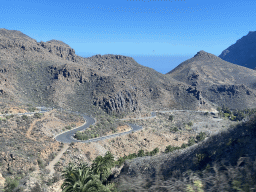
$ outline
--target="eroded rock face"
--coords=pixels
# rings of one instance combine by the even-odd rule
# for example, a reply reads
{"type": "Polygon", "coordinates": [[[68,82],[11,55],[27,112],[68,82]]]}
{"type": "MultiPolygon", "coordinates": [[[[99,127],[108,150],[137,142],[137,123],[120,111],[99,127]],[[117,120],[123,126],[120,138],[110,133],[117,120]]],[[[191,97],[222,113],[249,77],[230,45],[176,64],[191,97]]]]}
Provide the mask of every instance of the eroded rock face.
{"type": "Polygon", "coordinates": [[[233,109],[237,108],[240,109],[244,109],[245,107],[246,106],[255,107],[256,97],[256,95],[252,89],[247,86],[243,84],[239,85],[214,85],[209,88],[209,92],[204,92],[203,95],[205,94],[208,99],[220,105],[224,105],[228,107],[233,109]]]}
{"type": "Polygon", "coordinates": [[[101,99],[97,99],[94,103],[94,104],[99,106],[107,111],[108,113],[113,112],[120,113],[129,112],[133,112],[137,110],[138,108],[138,101],[135,93],[125,90],[123,90],[114,95],[113,97],[109,97],[109,98],[104,97],[101,99]]]}
{"type": "Polygon", "coordinates": [[[14,58],[19,60],[23,58],[28,60],[35,59],[47,59],[49,60],[51,56],[56,56],[61,59],[74,62],[84,62],[86,59],[80,57],[76,55],[74,49],[73,49],[68,45],[61,41],[53,40],[45,42],[37,42],[37,41],[18,31],[2,29],[0,29],[0,50],[3,51],[3,56],[7,57],[14,59],[14,58]],[[8,51],[6,53],[6,50],[10,50],[8,51]]]}
{"type": "Polygon", "coordinates": [[[243,92],[247,94],[248,95],[253,94],[253,93],[248,87],[243,84],[241,85],[213,85],[210,89],[210,90],[216,93],[224,93],[228,95],[233,95],[243,92]]]}
{"type": "Polygon", "coordinates": [[[49,52],[60,57],[70,61],[75,61],[76,55],[74,49],[73,49],[66,44],[60,41],[53,40],[46,42],[42,42],[38,43],[38,45],[45,49],[49,52]]]}

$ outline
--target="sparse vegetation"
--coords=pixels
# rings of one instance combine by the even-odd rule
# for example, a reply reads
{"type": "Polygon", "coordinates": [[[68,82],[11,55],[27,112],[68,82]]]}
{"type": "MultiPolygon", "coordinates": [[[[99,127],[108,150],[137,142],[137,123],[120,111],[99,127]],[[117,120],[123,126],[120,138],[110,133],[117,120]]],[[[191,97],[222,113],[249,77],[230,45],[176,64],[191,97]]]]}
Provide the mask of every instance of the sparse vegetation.
{"type": "Polygon", "coordinates": [[[24,120],[28,120],[28,116],[26,115],[22,115],[22,119],[24,120]]]}
{"type": "MultiPolygon", "coordinates": [[[[256,187],[256,162],[254,150],[256,116],[254,116],[246,123],[241,123],[228,129],[220,134],[209,137],[208,140],[201,144],[199,142],[203,140],[207,134],[200,132],[194,140],[199,144],[192,150],[187,150],[183,153],[176,153],[171,156],[165,157],[159,156],[159,159],[154,159],[155,163],[150,165],[149,169],[153,170],[166,179],[156,181],[155,177],[149,177],[149,174],[144,173],[134,169],[134,165],[131,161],[129,165],[129,171],[137,176],[135,181],[128,173],[127,177],[123,174],[118,180],[118,184],[117,188],[121,191],[133,191],[136,187],[136,190],[141,191],[145,190],[150,191],[177,191],[231,191],[255,191],[256,187]]],[[[144,164],[150,164],[150,159],[139,162],[136,160],[136,167],[143,167],[144,164]]],[[[167,146],[165,152],[168,153],[180,148],[178,147],[167,146]]],[[[194,143],[191,137],[187,145],[194,143]]],[[[184,143],[181,148],[186,147],[184,143]]]]}
{"type": "Polygon", "coordinates": [[[10,177],[6,179],[5,185],[4,190],[5,188],[5,192],[13,192],[13,190],[17,187],[18,187],[19,182],[20,178],[16,178],[14,179],[10,177]]]}
{"type": "Polygon", "coordinates": [[[65,129],[69,130],[73,128],[69,125],[64,127],[66,128],[65,129]]]}
{"type": "Polygon", "coordinates": [[[180,130],[176,127],[172,127],[171,126],[170,131],[175,133],[176,132],[180,130]]]}
{"type": "Polygon", "coordinates": [[[40,113],[35,113],[34,116],[34,118],[41,119],[41,117],[44,115],[40,113]]]}
{"type": "Polygon", "coordinates": [[[29,104],[27,110],[30,112],[35,112],[36,108],[37,107],[33,107],[33,106],[29,104]]]}
{"type": "Polygon", "coordinates": [[[252,109],[237,110],[233,110],[233,111],[229,109],[229,108],[224,105],[221,106],[223,107],[218,107],[217,109],[219,113],[219,116],[222,117],[230,119],[232,121],[240,121],[247,117],[248,118],[254,114],[256,113],[256,108],[252,109]]]}
{"type": "Polygon", "coordinates": [[[172,122],[174,120],[174,116],[172,115],[170,115],[168,119],[172,122]]]}
{"type": "Polygon", "coordinates": [[[192,125],[193,127],[193,123],[191,122],[190,121],[187,125],[191,127],[192,125]]]}
{"type": "Polygon", "coordinates": [[[109,132],[112,132],[113,134],[117,132],[117,128],[118,126],[122,126],[126,125],[122,122],[117,120],[109,115],[105,114],[106,115],[100,114],[98,114],[97,118],[96,116],[97,122],[95,125],[91,125],[88,127],[90,128],[83,131],[78,132],[75,134],[75,138],[79,140],[86,140],[97,137],[101,137],[105,135],[109,132]]]}

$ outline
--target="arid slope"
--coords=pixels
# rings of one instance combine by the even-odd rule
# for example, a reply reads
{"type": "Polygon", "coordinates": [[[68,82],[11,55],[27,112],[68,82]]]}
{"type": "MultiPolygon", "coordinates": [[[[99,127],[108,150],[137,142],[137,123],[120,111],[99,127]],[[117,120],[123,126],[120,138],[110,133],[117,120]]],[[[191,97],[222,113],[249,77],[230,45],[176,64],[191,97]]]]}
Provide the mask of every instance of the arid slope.
{"type": "Polygon", "coordinates": [[[256,92],[255,88],[256,78],[256,71],[248,68],[237,65],[227,62],[212,54],[208,53],[204,51],[200,51],[192,58],[182,63],[166,75],[192,86],[194,90],[198,90],[203,98],[219,105],[225,105],[232,109],[239,108],[237,109],[251,108],[256,107],[256,92]]]}

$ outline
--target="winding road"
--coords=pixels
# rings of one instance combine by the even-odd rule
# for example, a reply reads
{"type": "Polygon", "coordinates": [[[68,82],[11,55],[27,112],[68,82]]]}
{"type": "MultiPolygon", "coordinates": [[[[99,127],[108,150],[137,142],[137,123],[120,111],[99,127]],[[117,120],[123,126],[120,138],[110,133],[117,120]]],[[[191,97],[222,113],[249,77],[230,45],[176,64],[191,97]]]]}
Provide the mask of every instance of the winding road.
{"type": "MultiPolygon", "coordinates": [[[[64,143],[78,142],[85,143],[101,141],[102,140],[111,138],[127,134],[138,131],[143,129],[143,127],[138,125],[132,124],[127,124],[133,129],[131,130],[126,132],[118,133],[110,135],[100,137],[87,140],[78,140],[74,138],[74,136],[77,131],[81,131],[86,129],[91,125],[92,125],[96,122],[95,119],[83,114],[81,114],[86,122],[85,124],[79,127],[63,133],[59,134],[54,137],[57,141],[64,143]]],[[[147,119],[156,117],[156,112],[164,113],[168,112],[181,111],[187,111],[204,113],[207,111],[202,111],[184,110],[170,110],[168,111],[157,111],[151,112],[151,117],[136,118],[137,120],[142,119],[147,119]]],[[[119,119],[122,120],[130,120],[128,119],[119,119]]],[[[70,112],[73,113],[75,112],[70,112]]],[[[80,113],[75,113],[78,114],[80,113]]]]}
{"type": "MultiPolygon", "coordinates": [[[[102,140],[111,138],[127,134],[141,130],[143,127],[138,125],[132,124],[128,124],[132,129],[129,131],[120,133],[116,133],[111,135],[104,136],[87,140],[78,140],[74,138],[74,136],[77,131],[81,131],[86,129],[91,125],[95,124],[95,119],[84,114],[80,114],[77,112],[65,111],[67,112],[74,113],[82,116],[84,119],[86,123],[81,126],[76,128],[59,134],[54,137],[57,141],[64,143],[79,142],[83,143],[96,142],[102,140]]],[[[151,112],[151,117],[136,118],[137,120],[142,119],[147,119],[156,117],[156,112],[164,113],[168,112],[181,111],[191,111],[193,110],[170,110],[168,111],[157,111],[151,112]]],[[[44,113],[54,108],[38,107],[41,111],[38,113],[44,113]]],[[[26,113],[22,113],[16,115],[19,115],[33,114],[36,112],[28,112],[26,113]]],[[[194,112],[205,112],[207,111],[192,111],[194,112]]],[[[130,120],[128,119],[119,119],[122,120],[130,120]]],[[[6,114],[4,115],[8,115],[10,114],[6,114]]]]}
{"type": "MultiPolygon", "coordinates": [[[[143,127],[133,124],[127,124],[133,129],[131,130],[126,132],[118,133],[114,134],[91,139],[87,140],[76,140],[74,137],[74,136],[77,131],[81,131],[86,129],[91,125],[93,125],[96,121],[92,118],[83,114],[79,114],[83,116],[83,117],[86,122],[85,124],[77,128],[67,131],[56,136],[55,137],[56,140],[63,143],[79,142],[84,143],[94,142],[98,141],[115,137],[127,134],[141,130],[143,127]]],[[[152,117],[155,117],[155,113],[154,116],[152,113],[152,117]]]]}

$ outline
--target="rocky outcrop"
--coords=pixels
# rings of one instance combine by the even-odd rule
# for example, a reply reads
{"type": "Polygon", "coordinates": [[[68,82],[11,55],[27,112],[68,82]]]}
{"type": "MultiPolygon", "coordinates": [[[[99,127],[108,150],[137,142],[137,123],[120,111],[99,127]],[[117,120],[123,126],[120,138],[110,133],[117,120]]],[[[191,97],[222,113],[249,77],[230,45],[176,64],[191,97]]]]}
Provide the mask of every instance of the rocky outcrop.
{"type": "Polygon", "coordinates": [[[58,56],[59,57],[64,58],[66,60],[72,61],[76,61],[76,55],[74,49],[73,49],[66,44],[60,41],[54,40],[53,40],[46,42],[41,42],[36,44],[38,45],[49,52],[50,53],[58,56]]]}
{"type": "Polygon", "coordinates": [[[76,55],[74,50],[68,45],[61,41],[52,40],[45,42],[38,42],[34,39],[33,39],[18,31],[2,29],[0,29],[0,49],[3,55],[2,57],[8,57],[8,59],[12,58],[17,60],[24,59],[30,60],[34,59],[39,60],[45,59],[49,60],[53,55],[60,59],[73,62],[82,62],[82,63],[86,62],[86,59],[76,55]]]}
{"type": "Polygon", "coordinates": [[[195,58],[204,58],[211,59],[215,59],[218,58],[214,55],[210,53],[206,52],[202,50],[198,52],[197,53],[194,57],[195,58]]]}
{"type": "Polygon", "coordinates": [[[206,91],[202,94],[206,97],[211,101],[219,105],[224,105],[232,109],[236,109],[255,108],[256,106],[256,95],[254,90],[243,84],[239,85],[212,85],[208,90],[210,91],[206,91]]]}
{"type": "Polygon", "coordinates": [[[113,112],[118,113],[133,112],[137,110],[138,110],[138,101],[135,93],[125,90],[123,91],[121,91],[114,95],[109,97],[104,97],[100,99],[97,98],[94,102],[94,105],[99,106],[103,109],[104,109],[109,113],[113,112]]]}
{"type": "Polygon", "coordinates": [[[217,93],[223,94],[224,93],[228,95],[232,95],[234,96],[236,94],[240,93],[244,93],[248,95],[254,94],[253,93],[248,87],[243,84],[241,85],[213,85],[209,90],[214,92],[217,93]]]}
{"type": "Polygon", "coordinates": [[[247,35],[236,41],[236,43],[230,46],[222,52],[219,56],[222,59],[229,62],[246,67],[253,69],[256,67],[256,53],[255,55],[256,49],[256,31],[250,31],[247,35]]]}

